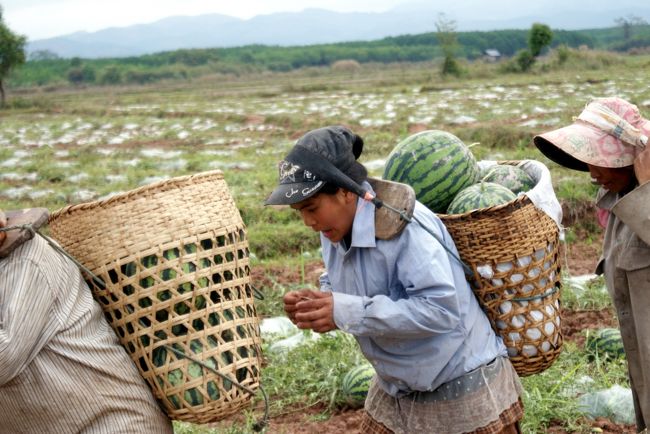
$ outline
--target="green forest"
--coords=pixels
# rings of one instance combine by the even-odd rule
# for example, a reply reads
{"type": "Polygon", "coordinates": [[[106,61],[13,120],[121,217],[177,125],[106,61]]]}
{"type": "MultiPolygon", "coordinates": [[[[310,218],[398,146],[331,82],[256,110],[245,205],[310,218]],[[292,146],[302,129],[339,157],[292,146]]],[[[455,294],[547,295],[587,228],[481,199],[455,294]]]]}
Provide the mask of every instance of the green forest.
{"type": "MultiPolygon", "coordinates": [[[[34,86],[87,85],[145,84],[165,80],[182,80],[212,74],[227,74],[238,75],[263,71],[284,72],[302,68],[331,66],[338,61],[351,60],[359,64],[370,63],[423,62],[438,59],[443,56],[438,32],[384,38],[379,40],[290,47],[255,45],[230,48],[184,49],[135,57],[91,59],[72,58],[68,59],[57,58],[54,53],[44,52],[32,53],[30,60],[15,70],[8,81],[8,87],[15,89],[34,86]]],[[[630,28],[620,26],[608,28],[573,31],[553,30],[553,39],[549,49],[564,47],[623,52],[633,52],[650,46],[650,25],[636,25],[630,28]]],[[[486,49],[497,49],[503,56],[508,57],[527,47],[528,30],[498,30],[494,31],[456,32],[457,56],[472,61],[482,58],[486,49]]]]}

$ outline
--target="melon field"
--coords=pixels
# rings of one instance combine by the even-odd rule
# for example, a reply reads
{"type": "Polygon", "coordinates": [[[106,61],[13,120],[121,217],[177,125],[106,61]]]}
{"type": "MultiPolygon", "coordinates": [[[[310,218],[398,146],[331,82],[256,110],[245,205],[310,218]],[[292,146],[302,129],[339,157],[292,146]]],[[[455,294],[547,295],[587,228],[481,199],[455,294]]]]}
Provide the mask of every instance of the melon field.
{"type": "MultiPolygon", "coordinates": [[[[590,416],[579,398],[615,387],[629,388],[624,355],[611,357],[589,350],[584,342],[599,329],[617,326],[617,320],[601,279],[589,279],[599,255],[602,236],[591,201],[596,191],[587,174],[565,170],[547,160],[532,144],[533,135],[568,124],[592,97],[617,96],[633,101],[650,118],[650,57],[574,52],[561,65],[551,52],[530,74],[504,74],[495,64],[467,64],[464,78],[441,79],[437,64],[365,65],[354,74],[323,68],[245,76],[217,75],[189,81],[173,81],[149,86],[115,87],[8,89],[8,107],[0,111],[0,208],[9,209],[39,206],[54,211],[66,205],[101,199],[164,179],[216,169],[221,169],[246,225],[250,244],[252,284],[265,296],[256,302],[260,320],[283,316],[282,295],[288,290],[316,284],[323,267],[320,260],[318,235],[304,226],[296,211],[262,206],[277,181],[277,164],[300,136],[311,129],[333,124],[347,125],[366,140],[361,159],[373,177],[382,175],[388,155],[397,143],[416,132],[432,129],[448,131],[470,146],[477,160],[539,160],[550,168],[556,193],[564,209],[562,255],[562,330],[565,341],[562,354],[546,372],[523,378],[525,415],[521,425],[526,433],[634,432],[634,423],[614,413],[590,416]]],[[[362,411],[351,405],[341,391],[344,374],[364,361],[353,338],[339,331],[322,335],[300,332],[293,334],[300,343],[290,348],[277,345],[283,336],[264,335],[262,384],[269,397],[269,433],[318,433],[355,432],[359,427],[362,411]]],[[[264,411],[263,400],[256,396],[251,410],[207,426],[175,422],[176,433],[247,433],[264,411]]]]}

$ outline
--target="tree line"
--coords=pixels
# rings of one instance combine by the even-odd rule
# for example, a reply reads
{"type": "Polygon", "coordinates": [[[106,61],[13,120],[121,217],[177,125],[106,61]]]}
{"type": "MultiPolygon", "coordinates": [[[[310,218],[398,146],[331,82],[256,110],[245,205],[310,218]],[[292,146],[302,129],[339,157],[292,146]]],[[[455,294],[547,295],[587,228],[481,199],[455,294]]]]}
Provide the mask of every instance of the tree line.
{"type": "MultiPolygon", "coordinates": [[[[185,79],[213,73],[238,74],[265,71],[288,71],[299,68],[328,66],[338,61],[351,59],[359,63],[419,62],[450,58],[449,41],[453,42],[453,56],[472,60],[482,57],[487,49],[497,50],[504,56],[517,56],[517,61],[524,64],[541,53],[530,53],[530,30],[509,30],[458,32],[452,27],[439,27],[437,32],[389,37],[374,41],[338,43],[288,47],[256,45],[229,48],[185,49],[132,57],[104,59],[62,59],[50,52],[32,53],[26,63],[24,57],[14,59],[13,71],[8,80],[10,87],[44,86],[71,83],[76,85],[89,84],[97,85],[143,84],[169,79],[185,79]]],[[[574,31],[553,30],[550,47],[564,46],[576,48],[584,46],[594,49],[624,51],[632,48],[650,46],[650,27],[643,21],[621,18],[622,22],[611,28],[574,31]]],[[[0,33],[0,91],[8,73],[2,70],[2,61],[5,57],[2,38],[11,39],[0,33]]],[[[24,38],[14,34],[14,42],[25,44],[24,38]]],[[[11,33],[2,22],[0,13],[0,32],[5,29],[11,33]]]]}

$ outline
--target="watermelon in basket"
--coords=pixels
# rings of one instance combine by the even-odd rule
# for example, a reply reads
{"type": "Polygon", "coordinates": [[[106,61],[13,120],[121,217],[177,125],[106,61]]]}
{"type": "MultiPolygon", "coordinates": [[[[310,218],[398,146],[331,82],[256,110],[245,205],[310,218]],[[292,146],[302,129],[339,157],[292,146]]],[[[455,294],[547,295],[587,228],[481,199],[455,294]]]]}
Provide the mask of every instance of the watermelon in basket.
{"type": "Polygon", "coordinates": [[[481,169],[480,174],[480,179],[483,181],[496,183],[505,187],[512,191],[515,195],[521,192],[525,192],[530,190],[535,186],[535,182],[531,176],[524,170],[515,165],[509,164],[497,164],[481,169]]]}
{"type": "Polygon", "coordinates": [[[476,183],[479,179],[479,167],[469,148],[459,138],[448,132],[437,130],[428,130],[409,136],[395,146],[387,160],[383,176],[386,180],[408,184],[414,189],[417,200],[435,212],[445,212],[455,195],[464,188],[476,183]]]}
{"type": "Polygon", "coordinates": [[[465,188],[458,193],[450,204],[447,210],[447,214],[460,214],[477,209],[490,207],[506,203],[516,198],[515,194],[511,190],[504,186],[493,182],[482,181],[465,188]]]}

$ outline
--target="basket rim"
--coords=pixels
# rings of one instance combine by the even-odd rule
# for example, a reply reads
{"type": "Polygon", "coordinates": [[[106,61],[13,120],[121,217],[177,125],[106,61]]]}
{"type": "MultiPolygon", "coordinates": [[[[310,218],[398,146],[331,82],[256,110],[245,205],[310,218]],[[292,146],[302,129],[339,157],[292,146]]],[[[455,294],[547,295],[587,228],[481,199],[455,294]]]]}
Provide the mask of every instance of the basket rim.
{"type": "Polygon", "coordinates": [[[105,199],[86,202],[66,206],[51,213],[49,219],[49,223],[61,216],[67,214],[71,214],[78,211],[93,209],[106,206],[118,201],[133,200],[150,191],[164,190],[175,187],[202,182],[210,178],[223,179],[223,171],[216,168],[216,170],[207,171],[194,174],[179,176],[159,181],[135,188],[135,189],[119,193],[105,199]]]}
{"type": "MultiPolygon", "coordinates": [[[[468,211],[464,213],[455,214],[435,213],[438,217],[444,220],[459,220],[485,213],[489,213],[511,207],[520,208],[532,203],[529,197],[524,193],[517,196],[516,198],[502,204],[468,211]]],[[[502,165],[511,165],[515,166],[523,162],[533,160],[497,160],[495,164],[502,165]]]]}

